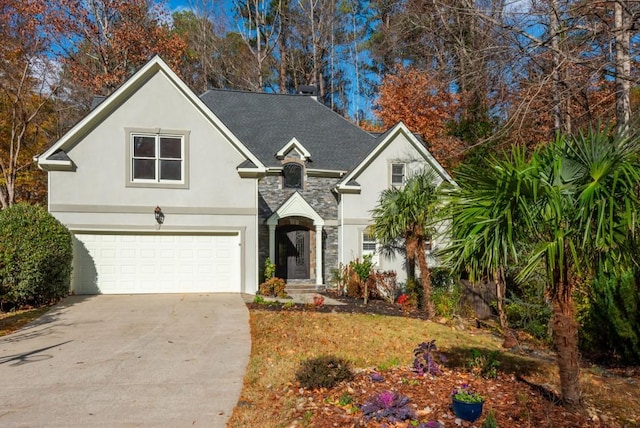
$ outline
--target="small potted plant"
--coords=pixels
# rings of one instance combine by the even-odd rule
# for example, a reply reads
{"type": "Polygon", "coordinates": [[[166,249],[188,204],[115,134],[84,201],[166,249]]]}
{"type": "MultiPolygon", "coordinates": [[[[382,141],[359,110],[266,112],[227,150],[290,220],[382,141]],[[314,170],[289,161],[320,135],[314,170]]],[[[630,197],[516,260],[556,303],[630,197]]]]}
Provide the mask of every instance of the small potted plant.
{"type": "Polygon", "coordinates": [[[479,394],[473,391],[468,384],[462,384],[461,386],[454,389],[452,395],[452,408],[455,415],[461,419],[472,422],[478,419],[481,415],[483,410],[484,398],[479,394]]]}

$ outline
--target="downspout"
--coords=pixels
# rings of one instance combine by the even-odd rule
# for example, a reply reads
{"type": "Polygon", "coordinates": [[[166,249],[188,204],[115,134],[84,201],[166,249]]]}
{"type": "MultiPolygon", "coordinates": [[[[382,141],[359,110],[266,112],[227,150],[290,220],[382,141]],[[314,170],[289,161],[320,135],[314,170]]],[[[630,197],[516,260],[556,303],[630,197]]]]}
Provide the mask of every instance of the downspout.
{"type": "Polygon", "coordinates": [[[340,248],[340,266],[344,265],[344,208],[343,193],[338,192],[340,199],[340,235],[339,240],[340,240],[339,244],[340,248]]]}
{"type": "MultiPolygon", "coordinates": [[[[258,206],[259,188],[259,178],[255,178],[255,196],[254,200],[256,204],[255,225],[255,249],[254,253],[255,261],[255,272],[256,288],[260,279],[259,252],[260,245],[259,242],[259,228],[260,218],[258,206]]],[[[257,289],[255,289],[253,294],[257,294],[257,289]]],[[[246,283],[244,287],[246,293],[246,283]]]]}

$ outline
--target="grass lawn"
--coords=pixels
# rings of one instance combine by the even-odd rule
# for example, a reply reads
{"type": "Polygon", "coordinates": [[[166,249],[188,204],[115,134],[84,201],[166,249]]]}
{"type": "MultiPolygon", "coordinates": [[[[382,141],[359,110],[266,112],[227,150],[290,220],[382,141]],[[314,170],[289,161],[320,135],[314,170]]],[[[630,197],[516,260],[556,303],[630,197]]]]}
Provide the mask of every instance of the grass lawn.
{"type": "MultiPolygon", "coordinates": [[[[377,393],[388,390],[407,395],[411,400],[419,422],[440,421],[446,427],[473,426],[465,421],[458,425],[449,407],[451,390],[462,383],[470,383],[486,397],[485,412],[475,426],[480,426],[489,409],[494,411],[500,427],[631,427],[640,425],[639,377],[635,371],[632,376],[618,376],[597,367],[583,368],[584,408],[571,413],[553,401],[553,395],[545,394],[544,390],[558,391],[558,379],[554,360],[549,352],[541,350],[531,356],[508,352],[500,347],[501,339],[484,330],[469,327],[465,329],[423,320],[403,317],[360,314],[324,313],[309,311],[270,311],[251,309],[250,314],[252,338],[252,352],[241,398],[230,420],[230,427],[351,426],[385,426],[374,421],[364,424],[358,406],[377,393]],[[296,383],[295,373],[301,362],[322,355],[331,355],[348,359],[357,374],[353,381],[344,382],[332,389],[304,390],[296,383]],[[420,378],[412,372],[413,350],[418,343],[435,339],[438,347],[448,358],[443,375],[433,378],[420,378]],[[470,374],[467,366],[471,349],[499,352],[499,377],[487,380],[470,374]],[[369,374],[374,370],[380,372],[386,380],[373,383],[369,374]]],[[[411,427],[409,422],[386,426],[411,427]]]]}
{"type": "MultiPolygon", "coordinates": [[[[551,353],[542,348],[528,353],[515,353],[501,348],[501,339],[487,331],[461,324],[454,326],[407,317],[291,310],[271,311],[252,309],[250,313],[252,351],[241,397],[229,422],[229,427],[411,427],[429,421],[439,421],[446,427],[472,427],[470,423],[457,421],[450,410],[450,394],[453,388],[467,382],[485,397],[485,412],[475,424],[478,428],[490,410],[495,414],[499,427],[640,427],[640,370],[633,368],[614,369],[585,364],[581,373],[585,407],[571,412],[554,402],[553,391],[558,392],[557,369],[551,353]],[[349,360],[356,375],[352,381],[344,382],[331,389],[304,390],[298,384],[294,375],[302,361],[323,355],[337,356],[349,360]],[[408,396],[416,416],[412,425],[409,421],[396,424],[372,421],[364,423],[359,406],[382,391],[391,391],[408,396]],[[448,357],[441,376],[420,378],[412,372],[413,350],[418,343],[435,339],[438,349],[448,357]],[[468,366],[472,349],[486,353],[497,351],[500,365],[497,379],[484,379],[471,373],[468,366]],[[383,382],[373,382],[370,375],[374,371],[382,374],[383,382]]],[[[13,332],[48,311],[48,307],[0,314],[0,337],[13,332]]]]}

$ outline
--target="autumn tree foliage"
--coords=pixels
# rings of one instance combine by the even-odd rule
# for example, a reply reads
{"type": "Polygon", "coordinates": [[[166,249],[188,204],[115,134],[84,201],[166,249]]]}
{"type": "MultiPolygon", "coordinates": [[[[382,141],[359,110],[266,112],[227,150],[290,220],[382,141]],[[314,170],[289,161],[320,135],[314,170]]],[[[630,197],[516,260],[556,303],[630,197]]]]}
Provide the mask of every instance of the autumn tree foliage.
{"type": "Polygon", "coordinates": [[[168,14],[161,4],[157,4],[147,0],[90,0],[82,2],[71,0],[59,0],[70,21],[70,26],[78,43],[67,47],[67,56],[64,60],[70,81],[99,95],[107,95],[112,92],[155,54],[160,55],[175,70],[179,70],[187,48],[184,38],[179,34],[171,31],[168,14]]]}
{"type": "Polygon", "coordinates": [[[31,201],[41,201],[44,195],[45,174],[38,172],[31,158],[46,146],[48,139],[47,130],[50,123],[47,113],[50,112],[51,100],[59,87],[55,77],[55,64],[48,54],[58,37],[64,37],[66,29],[64,17],[47,3],[33,0],[5,0],[0,5],[0,94],[0,208],[7,208],[22,198],[31,201]]]}
{"type": "Polygon", "coordinates": [[[447,135],[447,125],[454,120],[459,108],[458,97],[450,91],[446,85],[436,79],[428,71],[420,70],[414,67],[407,67],[397,66],[393,73],[386,76],[380,85],[377,115],[385,127],[390,127],[401,121],[412,131],[420,135],[425,141],[430,151],[439,162],[446,166],[452,166],[456,164],[463,152],[464,146],[460,140],[447,135]]]}

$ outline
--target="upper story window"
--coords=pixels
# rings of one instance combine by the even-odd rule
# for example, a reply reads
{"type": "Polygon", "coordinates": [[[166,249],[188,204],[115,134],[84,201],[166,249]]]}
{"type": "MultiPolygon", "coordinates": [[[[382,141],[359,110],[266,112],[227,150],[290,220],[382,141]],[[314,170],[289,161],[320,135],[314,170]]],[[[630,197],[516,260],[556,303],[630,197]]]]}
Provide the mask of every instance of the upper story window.
{"type": "Polygon", "coordinates": [[[405,184],[406,168],[406,164],[402,163],[391,163],[391,185],[394,187],[401,187],[405,184]]]}
{"type": "Polygon", "coordinates": [[[158,133],[130,131],[129,152],[130,164],[128,178],[128,185],[156,186],[167,187],[186,187],[187,181],[187,173],[186,169],[187,163],[187,148],[188,134],[178,132],[158,133]]]}
{"type": "Polygon", "coordinates": [[[296,188],[301,189],[303,186],[303,166],[297,163],[292,163],[283,164],[283,188],[296,188]]]}

